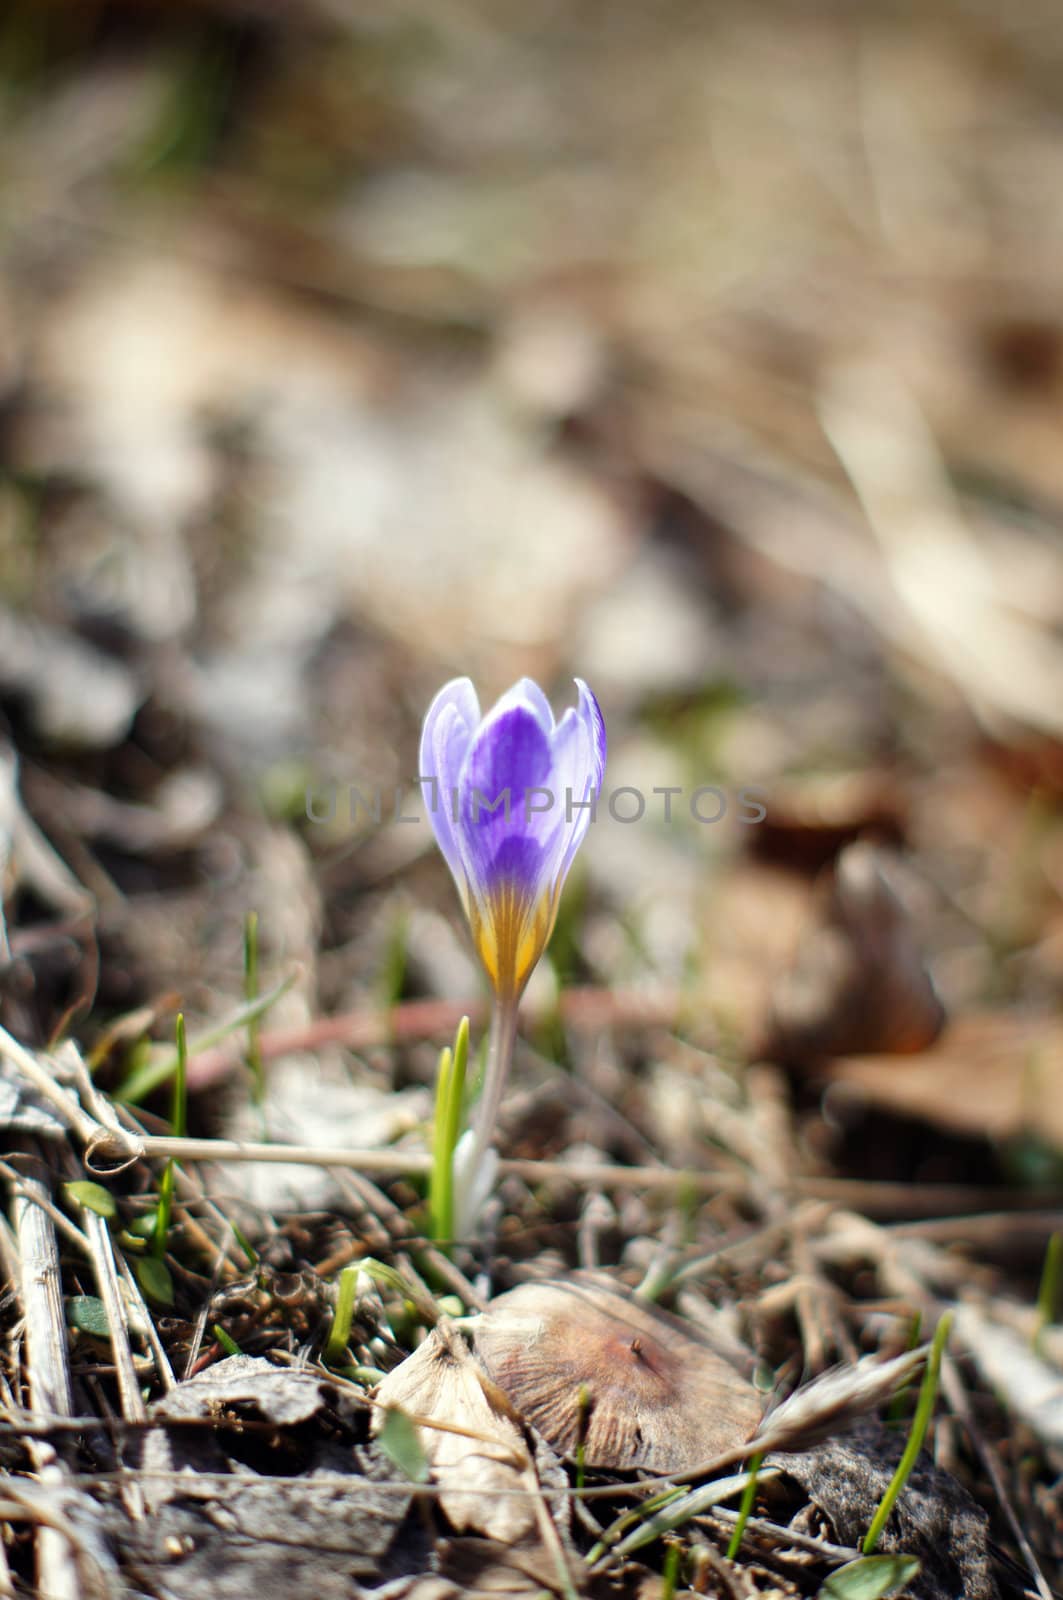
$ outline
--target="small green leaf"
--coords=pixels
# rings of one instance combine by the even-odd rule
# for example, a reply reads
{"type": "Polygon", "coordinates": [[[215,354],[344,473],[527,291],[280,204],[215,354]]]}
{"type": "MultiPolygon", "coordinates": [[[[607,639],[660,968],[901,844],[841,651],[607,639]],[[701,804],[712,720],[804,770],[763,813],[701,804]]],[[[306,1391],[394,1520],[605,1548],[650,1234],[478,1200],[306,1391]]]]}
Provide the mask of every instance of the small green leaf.
{"type": "Polygon", "coordinates": [[[69,1298],[66,1304],[66,1317],[69,1326],[77,1330],[97,1338],[107,1339],[110,1332],[106,1310],[102,1301],[97,1296],[77,1295],[69,1298]]]}
{"type": "Polygon", "coordinates": [[[219,1324],[215,1323],[213,1327],[214,1337],[227,1356],[241,1355],[243,1353],[239,1345],[219,1324]]]}
{"type": "Polygon", "coordinates": [[[67,1182],[63,1187],[70,1200],[104,1218],[113,1218],[117,1212],[117,1206],[113,1194],[106,1188],[98,1183],[86,1180],[67,1182]]]}
{"type": "Polygon", "coordinates": [[[374,1387],[382,1381],[386,1375],[382,1370],[367,1365],[354,1365],[340,1370],[342,1376],[347,1377],[349,1381],[361,1384],[367,1387],[374,1387]]]}
{"type": "Polygon", "coordinates": [[[413,1482],[425,1483],[429,1476],[429,1466],[415,1426],[407,1414],[398,1407],[388,1407],[377,1440],[380,1447],[396,1469],[413,1482]]]}
{"type": "Polygon", "coordinates": [[[169,1270],[161,1259],[151,1256],[145,1256],[135,1260],[134,1267],[136,1276],[142,1290],[150,1299],[163,1306],[170,1307],[174,1304],[174,1288],[169,1270]]]}
{"type": "Polygon", "coordinates": [[[879,1600],[906,1587],[920,1572],[920,1561],[914,1557],[902,1555],[873,1555],[856,1559],[837,1569],[818,1591],[817,1600],[879,1600]]]}

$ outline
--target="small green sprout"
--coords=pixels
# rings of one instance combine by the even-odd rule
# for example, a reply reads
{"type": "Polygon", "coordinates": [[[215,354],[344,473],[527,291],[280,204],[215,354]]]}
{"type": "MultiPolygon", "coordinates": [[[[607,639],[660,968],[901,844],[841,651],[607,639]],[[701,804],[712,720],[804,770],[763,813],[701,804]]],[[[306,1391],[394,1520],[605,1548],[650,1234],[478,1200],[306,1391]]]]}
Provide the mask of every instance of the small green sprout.
{"type": "MultiPolygon", "coordinates": [[[[910,1384],[906,1381],[899,1386],[890,1403],[887,1413],[887,1422],[892,1427],[900,1425],[904,1417],[910,1384]]],[[[910,1351],[918,1347],[922,1324],[922,1313],[917,1309],[912,1316],[909,1327],[906,1349],[910,1351]]]]}
{"type": "Polygon", "coordinates": [[[681,1555],[681,1544],[677,1541],[673,1541],[668,1544],[663,1567],[661,1594],[661,1600],[674,1600],[677,1587],[681,1555]]]}
{"type": "Polygon", "coordinates": [[[377,1444],[395,1468],[413,1483],[426,1483],[430,1475],[429,1465],[415,1425],[407,1414],[398,1407],[387,1407],[384,1421],[377,1436],[377,1444]]]}
{"type": "Polygon", "coordinates": [[[754,1505],[757,1486],[757,1477],[763,1458],[763,1453],[752,1456],[748,1465],[748,1481],[743,1491],[737,1522],[728,1545],[727,1556],[730,1561],[736,1560],[740,1550],[746,1526],[754,1505]]]}
{"type": "Polygon", "coordinates": [[[229,1224],[236,1242],[245,1256],[249,1265],[253,1270],[258,1264],[259,1258],[257,1253],[238,1224],[233,1219],[229,1219],[229,1224]]]}
{"type": "MultiPolygon", "coordinates": [[[[232,1034],[266,1013],[293,985],[299,973],[293,971],[278,983],[275,987],[239,1009],[225,1021],[207,1030],[194,1040],[190,1054],[197,1055],[217,1045],[232,1034]]],[[[114,1098],[124,1103],[135,1104],[170,1080],[177,1070],[177,1057],[172,1054],[160,1059],[150,1059],[137,1065],[115,1092],[114,1098]]]]}
{"type": "Polygon", "coordinates": [[[861,1548],[865,1556],[872,1555],[893,1507],[912,1471],[926,1435],[934,1408],[942,1360],[952,1321],[952,1313],[945,1313],[939,1321],[932,1344],[918,1399],[910,1433],[901,1459],[871,1523],[861,1548]]]}
{"type": "Polygon", "coordinates": [[[455,1220],[454,1195],[454,1152],[460,1134],[469,1044],[469,1019],[465,1015],[458,1025],[453,1048],[444,1048],[441,1052],[437,1071],[433,1144],[433,1161],[429,1190],[429,1225],[432,1238],[438,1243],[450,1242],[454,1238],[455,1220]]]}
{"type": "Polygon", "coordinates": [[[361,1263],[356,1263],[344,1268],[340,1275],[335,1312],[325,1348],[324,1355],[325,1364],[333,1368],[345,1365],[356,1299],[357,1280],[360,1271],[364,1270],[361,1263]]]}
{"type": "MultiPolygon", "coordinates": [[[[167,1162],[160,1183],[159,1199],[155,1211],[150,1234],[150,1255],[137,1259],[134,1269],[142,1291],[158,1303],[169,1306],[174,1302],[173,1283],[164,1258],[171,1222],[176,1178],[175,1162],[171,1157],[167,1162]]],[[[173,1080],[171,1104],[171,1122],[175,1137],[185,1138],[187,1130],[187,1045],[184,1016],[180,1012],[176,1019],[176,1069],[173,1080]]]]}
{"type": "Polygon", "coordinates": [[[106,1219],[113,1219],[117,1213],[117,1205],[113,1194],[102,1185],[89,1180],[78,1180],[63,1184],[63,1189],[70,1200],[106,1219]]]}

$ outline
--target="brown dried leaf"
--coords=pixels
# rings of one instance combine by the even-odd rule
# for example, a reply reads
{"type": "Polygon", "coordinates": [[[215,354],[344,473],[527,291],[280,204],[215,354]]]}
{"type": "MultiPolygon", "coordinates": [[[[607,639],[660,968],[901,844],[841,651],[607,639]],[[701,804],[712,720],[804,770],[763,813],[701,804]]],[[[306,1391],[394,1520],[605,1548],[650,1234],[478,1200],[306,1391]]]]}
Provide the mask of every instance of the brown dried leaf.
{"type": "Polygon", "coordinates": [[[898,1114],[918,1118],[956,1133],[1004,1140],[1029,1131],[1063,1149],[1063,1026],[1055,1021],[983,1013],[953,1023],[939,1044],[900,1064],[871,1056],[855,1056],[827,1064],[823,1069],[830,1079],[870,1103],[898,1114]]]}
{"type": "Polygon", "coordinates": [[[912,1053],[926,1048],[940,1034],[945,1011],[923,962],[906,909],[892,885],[889,854],[863,841],[848,846],[838,858],[821,922],[805,938],[792,972],[776,987],[763,1054],[787,1060],[805,1060],[859,1052],[912,1053]]]}
{"type": "Polygon", "coordinates": [[[399,1406],[417,1420],[428,1419],[439,1426],[421,1426],[420,1439],[435,1480],[441,1485],[440,1505],[457,1532],[473,1531],[508,1544],[528,1538],[537,1523],[530,1458],[517,1424],[495,1402],[488,1385],[461,1338],[443,1320],[406,1361],[389,1373],[377,1388],[373,1428],[379,1433],[386,1407],[399,1406]]]}

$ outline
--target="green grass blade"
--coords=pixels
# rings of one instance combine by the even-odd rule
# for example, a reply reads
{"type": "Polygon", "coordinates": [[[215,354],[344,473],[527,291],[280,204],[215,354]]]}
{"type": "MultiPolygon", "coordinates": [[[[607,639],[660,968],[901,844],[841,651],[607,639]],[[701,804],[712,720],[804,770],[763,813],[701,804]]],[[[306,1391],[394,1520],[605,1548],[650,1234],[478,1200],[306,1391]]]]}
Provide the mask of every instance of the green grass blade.
{"type": "Polygon", "coordinates": [[[184,1013],[178,1013],[176,1020],[176,1067],[174,1076],[171,1113],[171,1119],[174,1135],[182,1138],[187,1136],[187,1076],[188,1054],[184,1013]]]}
{"type": "Polygon", "coordinates": [[[446,1048],[441,1052],[437,1074],[433,1144],[433,1163],[429,1185],[429,1210],[431,1235],[438,1244],[452,1241],[454,1232],[453,1154],[461,1132],[464,1095],[469,1049],[469,1019],[465,1015],[458,1025],[453,1048],[446,1048]]]}
{"type": "MultiPolygon", "coordinates": [[[[180,1012],[176,1019],[176,1069],[174,1075],[171,1108],[171,1122],[176,1136],[185,1138],[187,1129],[187,1046],[184,1017],[180,1012]]],[[[160,1260],[164,1254],[171,1221],[175,1181],[175,1164],[172,1158],[166,1164],[160,1184],[160,1190],[152,1237],[152,1255],[160,1260]]]]}
{"type": "Polygon", "coordinates": [[[757,1477],[763,1458],[759,1453],[750,1459],[748,1471],[749,1480],[744,1490],[740,1505],[738,1519],[728,1546],[727,1556],[730,1561],[736,1560],[740,1550],[748,1520],[753,1508],[757,1485],[757,1477]]]}
{"type": "Polygon", "coordinates": [[[227,1356],[239,1355],[243,1354],[239,1344],[216,1322],[213,1326],[213,1333],[215,1339],[227,1356]]]}
{"type": "Polygon", "coordinates": [[[437,1242],[450,1240],[453,1230],[453,1189],[452,1150],[448,1147],[446,1137],[447,1107],[452,1090],[453,1072],[453,1056],[450,1047],[444,1047],[440,1052],[437,1070],[433,1140],[433,1162],[429,1182],[429,1211],[431,1236],[437,1242]]]}
{"type": "MultiPolygon", "coordinates": [[[[247,1024],[253,1018],[262,1017],[291,987],[299,974],[292,972],[272,989],[251,1003],[243,1006],[224,1022],[198,1036],[191,1045],[189,1054],[194,1056],[212,1048],[247,1024]]],[[[115,1099],[127,1103],[135,1103],[168,1082],[177,1069],[177,1052],[162,1059],[149,1062],[135,1069],[115,1092],[115,1099]]]]}
{"type": "Polygon", "coordinates": [[[616,1557],[626,1556],[681,1526],[708,1509],[746,1491],[749,1483],[770,1481],[779,1475],[779,1468],[769,1467],[758,1474],[746,1471],[709,1482],[689,1491],[679,1487],[664,1490],[648,1499],[642,1506],[624,1513],[604,1532],[601,1541],[587,1554],[587,1563],[592,1566],[609,1551],[616,1557]]]}
{"type": "Polygon", "coordinates": [[[361,1264],[352,1264],[341,1271],[338,1288],[336,1306],[324,1353],[325,1364],[332,1367],[349,1364],[347,1360],[347,1347],[350,1336],[354,1310],[358,1274],[361,1269],[361,1264]]]}
{"type": "Polygon", "coordinates": [[[922,1383],[910,1432],[902,1457],[872,1521],[861,1547],[865,1556],[872,1554],[895,1503],[912,1471],[926,1435],[934,1408],[943,1353],[952,1323],[952,1314],[948,1312],[941,1317],[935,1333],[922,1383]]]}
{"type": "Polygon", "coordinates": [[[676,1593],[679,1572],[681,1553],[681,1546],[676,1542],[668,1546],[663,1568],[661,1592],[661,1600],[673,1600],[676,1593]]]}

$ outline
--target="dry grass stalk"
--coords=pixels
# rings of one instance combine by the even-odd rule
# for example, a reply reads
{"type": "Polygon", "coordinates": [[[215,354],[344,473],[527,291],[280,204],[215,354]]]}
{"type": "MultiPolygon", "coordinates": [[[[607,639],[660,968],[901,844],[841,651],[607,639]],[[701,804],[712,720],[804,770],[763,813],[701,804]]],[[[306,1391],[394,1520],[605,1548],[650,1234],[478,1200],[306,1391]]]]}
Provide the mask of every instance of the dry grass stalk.
{"type": "Polygon", "coordinates": [[[127,1312],[106,1219],[86,1209],[85,1223],[93,1255],[93,1268],[99,1293],[106,1311],[123,1416],[127,1422],[141,1423],[147,1419],[147,1413],[135,1369],[129,1338],[127,1312]]]}
{"type": "MultiPolygon", "coordinates": [[[[45,1165],[36,1159],[24,1176],[14,1202],[14,1222],[20,1258],[20,1289],[26,1332],[26,1363],[32,1412],[43,1420],[72,1417],[73,1409],[58,1247],[51,1217],[37,1200],[51,1202],[45,1165]]],[[[81,1589],[74,1546],[60,1529],[42,1524],[36,1538],[37,1586],[51,1600],[77,1600],[81,1589]]],[[[60,1489],[66,1473],[53,1444],[39,1438],[27,1443],[42,1485],[60,1489]]]]}
{"type": "MultiPolygon", "coordinates": [[[[859,1209],[869,1216],[938,1217],[944,1212],[984,1211],[990,1204],[999,1208],[1004,1197],[1013,1202],[1016,1211],[1039,1210],[1061,1202],[1063,1193],[1055,1188],[1002,1191],[988,1186],[944,1183],[928,1184],[807,1177],[795,1177],[790,1186],[796,1196],[859,1209]]],[[[430,1173],[433,1156],[419,1149],[360,1149],[274,1144],[232,1140],[144,1136],[138,1155],[187,1162],[234,1161],[310,1165],[394,1176],[430,1173]]],[[[603,1161],[568,1162],[502,1158],[499,1163],[499,1177],[516,1176],[530,1183],[556,1182],[625,1190],[706,1195],[748,1193],[750,1180],[745,1173],[697,1171],[653,1166],[623,1166],[603,1161]]],[[[88,1151],[85,1166],[97,1176],[106,1177],[115,1169],[96,1167],[88,1151]]]]}
{"type": "Polygon", "coordinates": [[[6,1056],[49,1104],[64,1125],[77,1135],[90,1151],[104,1152],[114,1160],[129,1163],[141,1153],[140,1141],[118,1126],[112,1115],[105,1126],[86,1112],[75,1095],[59,1086],[52,1075],[32,1052],[19,1043],[8,1031],[0,1027],[0,1054],[6,1056]]]}

